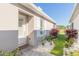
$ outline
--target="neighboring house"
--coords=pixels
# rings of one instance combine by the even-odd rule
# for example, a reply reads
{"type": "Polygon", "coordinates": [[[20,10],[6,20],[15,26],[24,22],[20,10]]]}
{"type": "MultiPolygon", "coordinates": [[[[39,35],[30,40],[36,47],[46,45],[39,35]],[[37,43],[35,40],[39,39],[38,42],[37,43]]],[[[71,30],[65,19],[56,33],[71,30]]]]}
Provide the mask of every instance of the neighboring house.
{"type": "Polygon", "coordinates": [[[26,46],[28,44],[33,46],[37,46],[39,42],[41,37],[48,34],[49,32],[52,28],[56,28],[56,24],[54,20],[52,19],[41,10],[42,9],[37,7],[33,4],[27,3],[13,3],[15,4],[11,3],[12,4],[8,3],[4,3],[0,4],[0,50],[5,50],[9,51],[13,50],[18,47],[26,46]]]}
{"type": "Polygon", "coordinates": [[[78,30],[78,41],[76,42],[79,42],[79,4],[75,4],[74,7],[71,17],[70,16],[69,26],[71,29],[75,29],[78,30]]]}

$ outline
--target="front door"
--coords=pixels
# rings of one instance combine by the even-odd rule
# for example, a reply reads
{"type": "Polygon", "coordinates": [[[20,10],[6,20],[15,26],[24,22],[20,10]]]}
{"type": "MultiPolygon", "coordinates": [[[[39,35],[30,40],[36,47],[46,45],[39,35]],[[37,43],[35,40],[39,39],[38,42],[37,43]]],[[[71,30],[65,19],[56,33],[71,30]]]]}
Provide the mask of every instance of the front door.
{"type": "Polygon", "coordinates": [[[25,15],[21,15],[20,13],[19,18],[19,25],[18,23],[19,29],[18,33],[19,37],[19,46],[22,46],[27,44],[27,16],[25,15]]]}

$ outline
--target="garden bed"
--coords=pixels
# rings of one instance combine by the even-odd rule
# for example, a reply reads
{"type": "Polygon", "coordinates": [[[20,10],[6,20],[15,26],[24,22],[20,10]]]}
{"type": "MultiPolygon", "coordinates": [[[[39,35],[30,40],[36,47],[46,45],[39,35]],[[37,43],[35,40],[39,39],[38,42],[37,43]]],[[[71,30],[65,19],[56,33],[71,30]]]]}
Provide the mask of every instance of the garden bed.
{"type": "Polygon", "coordinates": [[[55,45],[54,49],[51,50],[50,53],[55,55],[58,56],[62,56],[63,54],[63,50],[65,43],[64,44],[65,40],[65,36],[60,34],[61,35],[58,35],[57,39],[55,41],[55,45]]]}

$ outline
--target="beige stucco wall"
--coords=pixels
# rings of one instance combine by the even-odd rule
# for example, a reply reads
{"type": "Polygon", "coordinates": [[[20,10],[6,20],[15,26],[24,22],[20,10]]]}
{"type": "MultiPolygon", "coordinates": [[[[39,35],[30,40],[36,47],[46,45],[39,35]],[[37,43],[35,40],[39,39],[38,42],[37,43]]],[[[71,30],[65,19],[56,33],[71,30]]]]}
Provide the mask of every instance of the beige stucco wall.
{"type": "Polygon", "coordinates": [[[79,41],[79,14],[78,14],[73,21],[72,21],[74,26],[72,27],[77,30],[78,30],[78,43],[79,41]]]}
{"type": "Polygon", "coordinates": [[[45,26],[46,24],[45,29],[48,30],[52,30],[50,29],[54,28],[54,24],[50,22],[46,21],[44,22],[46,23],[45,26]]]}
{"type": "Polygon", "coordinates": [[[5,50],[10,51],[15,49],[16,47],[17,49],[18,41],[18,11],[17,7],[14,6],[10,4],[6,3],[2,3],[1,5],[0,3],[0,50],[5,50]]]}
{"type": "Polygon", "coordinates": [[[40,19],[44,20],[43,21],[43,30],[50,30],[55,27],[53,26],[56,25],[46,20],[41,18],[42,17],[37,17],[36,15],[34,22],[35,22],[34,25],[34,30],[40,30],[40,19]]]}
{"type": "Polygon", "coordinates": [[[34,46],[35,45],[34,32],[34,17],[29,17],[28,24],[28,40],[30,41],[28,41],[30,45],[34,46]]]}
{"type": "Polygon", "coordinates": [[[78,37],[77,42],[79,42],[79,8],[79,4],[77,4],[74,11],[72,15],[70,24],[74,23],[73,24],[73,29],[74,29],[78,30],[78,37]]]}
{"type": "Polygon", "coordinates": [[[40,17],[36,16],[34,16],[34,30],[40,30],[40,17]]]}
{"type": "Polygon", "coordinates": [[[17,30],[18,28],[18,11],[17,7],[14,6],[10,4],[3,3],[1,4],[0,5],[0,30],[17,30]]]}
{"type": "Polygon", "coordinates": [[[78,29],[79,31],[79,21],[78,23],[79,19],[79,13],[72,22],[73,24],[74,22],[74,27],[73,25],[74,29],[78,29]]]}

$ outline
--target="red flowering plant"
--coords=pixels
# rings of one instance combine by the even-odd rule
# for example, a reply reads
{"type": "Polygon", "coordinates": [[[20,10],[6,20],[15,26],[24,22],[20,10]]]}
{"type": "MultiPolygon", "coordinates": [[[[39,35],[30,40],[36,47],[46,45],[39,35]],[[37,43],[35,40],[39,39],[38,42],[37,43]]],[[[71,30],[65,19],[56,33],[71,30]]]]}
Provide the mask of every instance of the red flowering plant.
{"type": "Polygon", "coordinates": [[[65,42],[65,46],[66,48],[71,47],[77,37],[78,33],[77,30],[73,29],[68,29],[65,31],[67,38],[67,40],[65,42]]]}
{"type": "Polygon", "coordinates": [[[50,34],[52,37],[56,38],[58,35],[59,30],[57,29],[51,29],[50,34]]]}
{"type": "Polygon", "coordinates": [[[53,39],[57,38],[59,30],[58,32],[58,29],[52,29],[49,31],[49,35],[48,35],[42,39],[42,45],[44,45],[45,41],[45,40],[49,42],[50,42],[51,45],[53,40],[55,43],[55,40],[53,39]]]}
{"type": "Polygon", "coordinates": [[[77,38],[77,34],[78,34],[77,30],[73,29],[68,29],[64,32],[66,32],[66,35],[68,39],[71,38],[77,38]]]}

